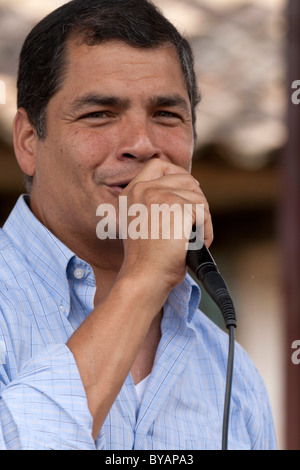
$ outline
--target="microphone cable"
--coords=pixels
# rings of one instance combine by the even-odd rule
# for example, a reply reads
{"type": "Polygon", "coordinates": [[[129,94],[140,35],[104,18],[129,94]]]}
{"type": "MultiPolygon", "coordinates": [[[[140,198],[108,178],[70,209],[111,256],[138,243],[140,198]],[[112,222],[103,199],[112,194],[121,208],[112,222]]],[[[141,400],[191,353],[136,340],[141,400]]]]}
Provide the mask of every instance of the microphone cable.
{"type": "Polygon", "coordinates": [[[232,382],[234,362],[235,330],[237,322],[234,305],[225,282],[222,277],[212,256],[204,244],[200,250],[187,250],[187,265],[193,272],[199,280],[211,298],[219,308],[223,316],[226,328],[228,329],[229,340],[227,369],[224,404],[222,434],[222,450],[228,450],[228,433],[230,409],[232,382]]]}

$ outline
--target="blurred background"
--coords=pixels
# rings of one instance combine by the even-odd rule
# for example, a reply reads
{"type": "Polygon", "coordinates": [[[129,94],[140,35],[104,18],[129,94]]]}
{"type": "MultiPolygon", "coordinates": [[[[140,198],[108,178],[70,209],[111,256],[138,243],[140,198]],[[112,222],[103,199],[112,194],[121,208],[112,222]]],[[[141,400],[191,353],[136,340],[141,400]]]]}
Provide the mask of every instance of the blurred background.
{"type": "MultiPolygon", "coordinates": [[[[299,0],[156,0],[155,2],[172,22],[190,39],[195,55],[196,68],[202,99],[198,112],[198,139],[194,154],[193,174],[199,181],[209,202],[214,224],[215,238],[211,251],[229,286],[238,314],[237,338],[252,358],[264,379],[269,393],[274,415],[279,449],[300,449],[300,366],[292,363],[292,342],[300,339],[300,306],[298,280],[300,274],[299,199],[300,158],[299,153],[300,107],[291,103],[291,82],[300,79],[300,40],[299,36],[300,4],[299,0]]],[[[2,226],[19,195],[24,192],[23,177],[15,161],[12,143],[12,123],[16,107],[16,93],[15,84],[19,51],[27,33],[40,18],[66,1],[57,0],[0,0],[0,226],[2,226]]],[[[199,307],[223,328],[223,323],[218,311],[204,293],[199,307]]]]}

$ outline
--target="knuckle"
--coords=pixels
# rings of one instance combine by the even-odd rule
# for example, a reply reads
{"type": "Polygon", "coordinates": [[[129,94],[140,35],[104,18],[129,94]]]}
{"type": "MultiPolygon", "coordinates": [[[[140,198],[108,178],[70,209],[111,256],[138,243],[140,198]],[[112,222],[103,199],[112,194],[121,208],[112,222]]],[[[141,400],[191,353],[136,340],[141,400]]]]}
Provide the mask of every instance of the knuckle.
{"type": "Polygon", "coordinates": [[[146,200],[149,204],[158,204],[161,200],[161,196],[162,190],[154,187],[153,186],[149,186],[145,189],[144,194],[144,196],[146,200]]]}
{"type": "Polygon", "coordinates": [[[133,183],[131,188],[130,191],[131,195],[134,197],[140,197],[144,190],[145,182],[143,181],[137,181],[133,183]]]}

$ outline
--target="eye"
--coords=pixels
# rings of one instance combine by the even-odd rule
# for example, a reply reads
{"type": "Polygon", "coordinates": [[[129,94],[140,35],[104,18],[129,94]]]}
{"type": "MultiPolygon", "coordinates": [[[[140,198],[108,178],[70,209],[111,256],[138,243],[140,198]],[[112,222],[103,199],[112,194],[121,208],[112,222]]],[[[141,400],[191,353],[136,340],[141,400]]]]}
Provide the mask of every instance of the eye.
{"type": "Polygon", "coordinates": [[[183,122],[183,119],[181,115],[175,112],[174,112],[167,110],[159,110],[154,113],[153,117],[156,122],[161,125],[166,126],[173,127],[178,125],[183,122]]]}
{"type": "Polygon", "coordinates": [[[170,119],[181,119],[179,115],[176,113],[170,111],[162,110],[161,111],[157,111],[155,114],[155,116],[170,119]]]}
{"type": "Polygon", "coordinates": [[[80,119],[104,119],[114,117],[113,113],[109,111],[92,111],[94,112],[87,113],[80,117],[80,119]]]}

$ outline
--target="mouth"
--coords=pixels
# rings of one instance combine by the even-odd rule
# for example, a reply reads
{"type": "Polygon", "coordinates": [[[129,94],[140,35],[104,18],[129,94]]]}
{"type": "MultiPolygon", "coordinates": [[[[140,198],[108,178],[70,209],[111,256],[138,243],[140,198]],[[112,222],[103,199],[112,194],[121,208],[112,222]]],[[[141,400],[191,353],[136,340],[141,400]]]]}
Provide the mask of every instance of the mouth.
{"type": "Polygon", "coordinates": [[[127,183],[115,185],[117,186],[123,189],[124,189],[128,186],[129,182],[127,183]]]}
{"type": "Polygon", "coordinates": [[[111,189],[113,192],[118,194],[124,190],[128,185],[131,181],[133,179],[129,179],[131,180],[122,181],[110,184],[107,184],[107,187],[111,189]]]}

